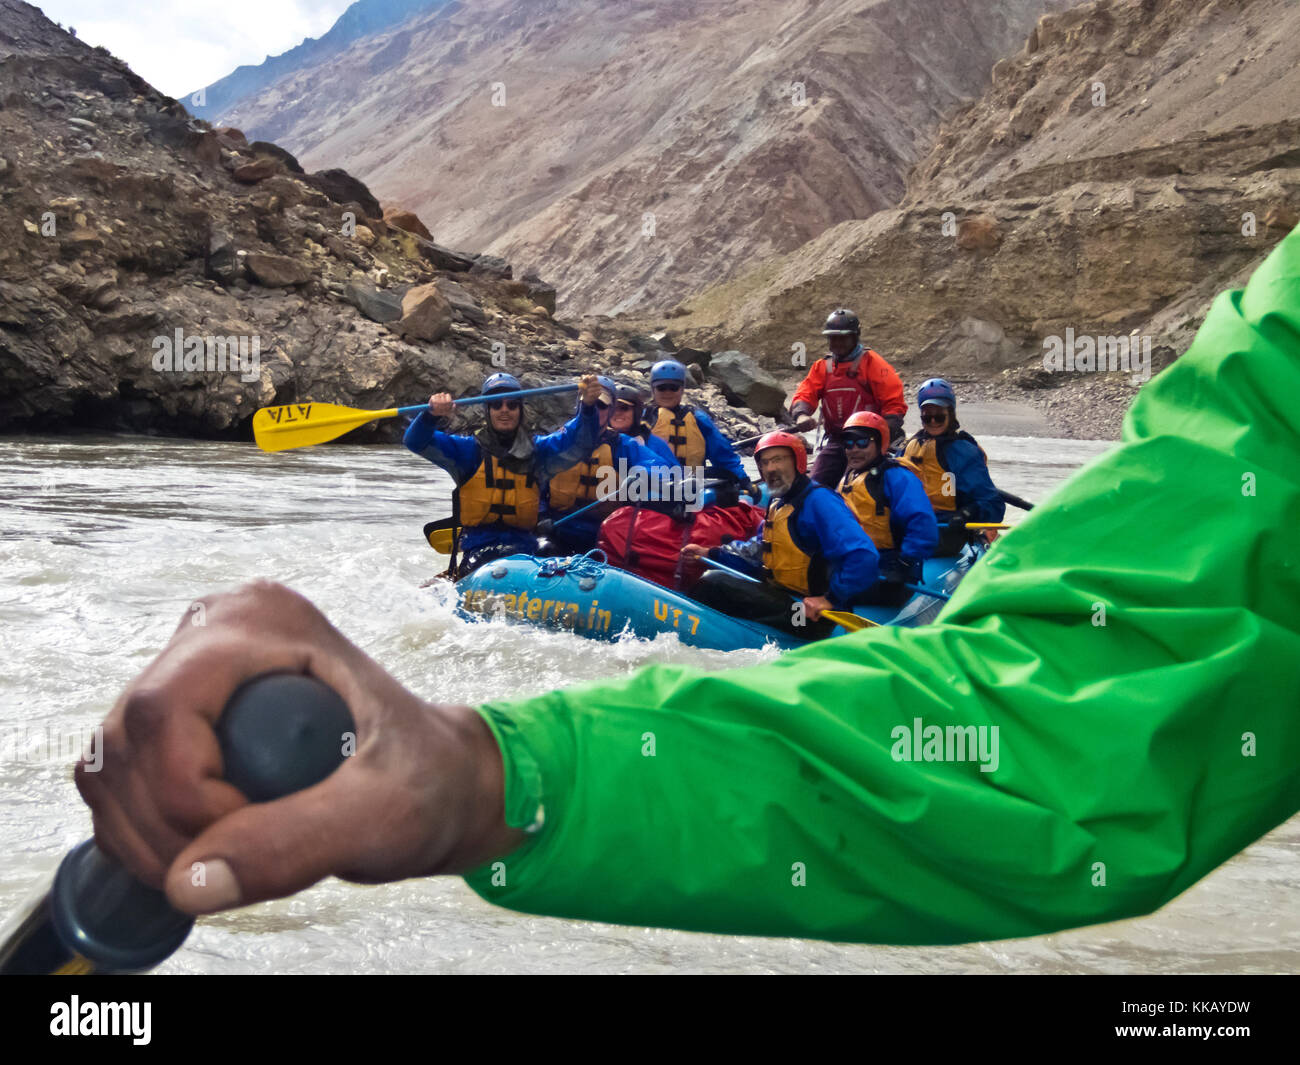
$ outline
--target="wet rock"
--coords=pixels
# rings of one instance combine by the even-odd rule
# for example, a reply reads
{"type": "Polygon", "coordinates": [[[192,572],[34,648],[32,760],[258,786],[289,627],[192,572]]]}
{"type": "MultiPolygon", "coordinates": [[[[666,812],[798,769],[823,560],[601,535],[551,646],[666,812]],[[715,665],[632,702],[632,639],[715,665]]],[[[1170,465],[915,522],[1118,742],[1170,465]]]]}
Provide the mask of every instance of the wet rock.
{"type": "Polygon", "coordinates": [[[780,412],[784,404],[785,394],[779,382],[750,356],[739,351],[726,351],[714,355],[710,361],[708,378],[717,384],[730,403],[740,406],[748,407],[757,413],[774,416],[780,412]]]}

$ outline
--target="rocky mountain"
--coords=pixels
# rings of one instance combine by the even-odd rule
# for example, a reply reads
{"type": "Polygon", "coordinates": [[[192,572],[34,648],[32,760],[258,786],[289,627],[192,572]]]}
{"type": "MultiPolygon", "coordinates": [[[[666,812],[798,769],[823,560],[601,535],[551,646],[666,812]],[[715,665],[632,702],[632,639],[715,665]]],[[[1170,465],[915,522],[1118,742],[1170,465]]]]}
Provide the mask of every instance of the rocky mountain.
{"type": "Polygon", "coordinates": [[[458,0],[355,0],[321,38],[308,38],[294,48],[254,65],[243,65],[228,75],[186,97],[185,102],[192,114],[203,119],[216,119],[276,81],[307,66],[325,64],[360,39],[398,25],[417,14],[434,12],[456,4],[458,0]]]}
{"type": "Polygon", "coordinates": [[[938,372],[966,381],[1000,381],[1005,393],[1055,410],[1078,409],[1069,431],[1112,437],[1136,386],[1130,374],[1049,374],[1043,360],[1055,338],[1121,336],[1152,344],[1153,373],[1185,349],[1215,293],[1244,279],[1285,232],[1300,221],[1300,5],[1281,0],[1096,0],[1041,19],[1019,52],[994,66],[990,90],[944,122],[934,145],[912,172],[899,207],[830,228],[800,249],[760,264],[688,301],[687,313],[674,319],[634,318],[618,324],[647,330],[670,325],[679,344],[745,349],[776,370],[790,372],[792,344],[820,352],[819,322],[829,308],[845,303],[858,309],[869,344],[898,362],[909,385],[938,372]]]}
{"type": "Polygon", "coordinates": [[[521,0],[476,0],[365,38],[325,62],[304,65],[221,115],[253,136],[280,141],[312,167],[343,163],[386,198],[412,207],[441,239],[493,251],[553,279],[568,310],[613,312],[637,306],[665,310],[704,285],[731,276],[754,261],[797,248],[832,224],[896,205],[908,170],[927,150],[940,117],[984,91],[993,63],[1017,46],[1042,11],[1063,6],[1066,0],[622,0],[556,0],[541,7],[521,0]]]}
{"type": "MultiPolygon", "coordinates": [[[[0,0],[0,229],[8,236],[0,245],[0,431],[128,430],[205,437],[248,437],[250,416],[261,406],[316,400],[374,409],[416,403],[433,392],[476,393],[485,374],[504,367],[532,385],[570,379],[589,369],[608,369],[632,383],[644,382],[645,358],[614,338],[608,344],[554,318],[555,288],[532,276],[517,279],[503,259],[449,249],[423,237],[418,216],[382,208],[365,184],[338,168],[308,173],[286,149],[193,118],[102,49],[89,49],[21,0],[0,0]]],[[[700,390],[700,399],[740,436],[772,422],[732,408],[712,385],[700,390]]],[[[538,423],[552,428],[573,412],[571,396],[530,407],[538,423]]],[[[371,433],[391,439],[401,428],[390,420],[371,433]]]]}

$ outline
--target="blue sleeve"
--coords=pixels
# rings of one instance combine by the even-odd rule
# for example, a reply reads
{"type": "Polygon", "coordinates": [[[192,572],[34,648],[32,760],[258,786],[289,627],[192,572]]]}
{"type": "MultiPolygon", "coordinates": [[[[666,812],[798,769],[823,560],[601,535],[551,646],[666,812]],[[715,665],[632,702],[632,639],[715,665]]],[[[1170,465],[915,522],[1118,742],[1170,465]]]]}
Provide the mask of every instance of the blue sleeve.
{"type": "Polygon", "coordinates": [[[735,540],[724,546],[709,550],[709,558],[725,563],[729,567],[747,575],[762,579],[766,574],[762,563],[763,547],[761,528],[758,534],[747,540],[735,540]]]}
{"type": "Polygon", "coordinates": [[[694,410],[697,425],[704,439],[706,447],[706,460],[715,467],[729,473],[742,483],[749,481],[749,476],[730,442],[718,429],[707,414],[700,410],[694,410]]]}
{"type": "Polygon", "coordinates": [[[441,431],[437,426],[443,421],[424,409],[411,423],[404,434],[403,443],[410,450],[446,470],[457,485],[463,484],[471,476],[481,463],[481,453],[478,443],[473,437],[452,435],[441,431]]]}
{"type": "Polygon", "coordinates": [[[588,457],[596,448],[600,433],[600,427],[595,405],[582,405],[579,413],[555,433],[534,437],[535,458],[541,479],[548,479],[588,457]]]}
{"type": "Polygon", "coordinates": [[[974,514],[972,520],[983,522],[1001,522],[1005,515],[1006,505],[992,481],[985,460],[977,447],[962,439],[957,439],[948,445],[945,456],[948,465],[956,480],[958,508],[969,508],[974,514]]]}
{"type": "Polygon", "coordinates": [[[854,514],[837,493],[828,488],[811,491],[800,512],[797,524],[800,536],[806,543],[815,544],[826,561],[829,578],[829,591],[827,597],[836,609],[850,608],[875,586],[879,568],[879,554],[854,514]]]}
{"type": "Polygon", "coordinates": [[[648,437],[645,447],[652,451],[667,463],[672,466],[680,467],[681,464],[669,445],[661,438],[651,433],[648,437]]]}
{"type": "Polygon", "coordinates": [[[885,474],[891,514],[905,530],[899,549],[900,556],[912,559],[923,560],[931,557],[938,545],[938,528],[935,513],[920,479],[905,468],[892,467],[885,474]]]}
{"type": "MultiPolygon", "coordinates": [[[[641,444],[639,440],[624,434],[619,434],[619,445],[613,457],[616,463],[621,459],[628,469],[639,466],[646,469],[667,468],[676,468],[678,464],[670,449],[663,445],[668,452],[667,458],[651,447],[641,444]]],[[[655,436],[651,440],[659,440],[655,436]]]]}

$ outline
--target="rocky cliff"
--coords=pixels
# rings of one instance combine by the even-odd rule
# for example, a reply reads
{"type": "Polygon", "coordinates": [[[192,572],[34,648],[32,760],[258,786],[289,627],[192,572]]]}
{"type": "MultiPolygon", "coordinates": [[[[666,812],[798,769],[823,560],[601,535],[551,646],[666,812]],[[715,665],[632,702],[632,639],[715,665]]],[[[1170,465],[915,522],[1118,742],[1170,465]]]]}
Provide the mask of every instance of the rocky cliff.
{"type": "Polygon", "coordinates": [[[816,326],[829,308],[845,303],[859,310],[869,343],[901,364],[910,385],[938,371],[964,382],[989,381],[1058,413],[1073,410],[1060,429],[1092,436],[1113,436],[1136,386],[1132,374],[1047,373],[1042,362],[1057,337],[1124,338],[1151,344],[1153,373],[1185,349],[1215,293],[1242,280],[1300,216],[1300,5],[1278,0],[1097,0],[1042,18],[1019,53],[996,64],[988,92],[944,122],[934,147],[912,172],[900,207],[832,228],[791,254],[767,261],[689,301],[684,317],[625,321],[630,328],[670,326],[680,343],[751,350],[771,368],[790,370],[792,344],[822,350],[816,326]]]}
{"type": "MultiPolygon", "coordinates": [[[[286,149],[193,119],[102,49],[89,49],[19,0],[0,0],[0,228],[7,236],[0,244],[0,431],[128,430],[197,436],[246,437],[251,414],[260,406],[313,399],[376,409],[418,402],[433,391],[475,392],[485,373],[504,367],[531,384],[570,379],[589,368],[610,369],[631,382],[644,382],[642,357],[611,336],[605,342],[554,319],[555,288],[534,277],[517,278],[502,259],[453,250],[422,237],[420,220],[408,212],[386,212],[364,184],[338,168],[307,172],[286,149]]],[[[760,425],[710,386],[698,395],[740,435],[760,425]]],[[[538,405],[540,424],[554,426],[573,409],[568,397],[538,405]]],[[[384,421],[373,432],[392,438],[399,426],[384,421]]]]}
{"type": "Polygon", "coordinates": [[[994,62],[1017,46],[1042,10],[1063,6],[1064,0],[769,0],[556,0],[541,7],[518,0],[479,0],[366,38],[322,64],[306,65],[221,116],[255,136],[281,141],[311,166],[346,164],[384,197],[415,208],[439,238],[490,250],[556,281],[564,309],[603,312],[646,306],[662,311],[705,284],[732,276],[751,262],[797,248],[832,224],[894,206],[902,194],[904,174],[927,150],[940,117],[984,90],[994,62]]]}

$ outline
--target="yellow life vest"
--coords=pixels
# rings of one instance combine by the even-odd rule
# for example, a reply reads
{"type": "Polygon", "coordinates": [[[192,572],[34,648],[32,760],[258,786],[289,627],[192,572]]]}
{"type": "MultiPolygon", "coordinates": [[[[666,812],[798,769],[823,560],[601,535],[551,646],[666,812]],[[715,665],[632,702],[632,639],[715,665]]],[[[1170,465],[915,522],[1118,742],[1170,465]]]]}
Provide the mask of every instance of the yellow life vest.
{"type": "Polygon", "coordinates": [[[957,485],[944,462],[943,453],[951,439],[964,439],[976,446],[987,463],[987,457],[975,438],[963,430],[959,430],[952,438],[935,438],[924,434],[923,430],[908,440],[904,452],[904,458],[911,461],[937,514],[950,513],[956,510],[957,485]]]}
{"type": "Polygon", "coordinates": [[[611,447],[607,443],[601,445],[586,459],[554,476],[549,483],[549,498],[550,508],[555,511],[566,511],[577,505],[584,505],[596,499],[602,469],[613,467],[613,456],[611,447]]]}
{"type": "Polygon", "coordinates": [[[484,450],[481,464],[469,480],[457,488],[460,522],[466,527],[502,524],[526,530],[533,530],[537,524],[540,502],[540,492],[531,469],[527,474],[512,473],[496,458],[484,450]]]}
{"type": "Polygon", "coordinates": [[[673,409],[657,407],[657,417],[650,427],[652,432],[667,443],[680,463],[685,467],[695,468],[705,465],[707,447],[703,435],[699,428],[693,411],[683,404],[673,409]]]}
{"type": "Polygon", "coordinates": [[[793,503],[774,500],[769,507],[762,533],[763,565],[768,574],[776,583],[801,596],[823,594],[825,590],[825,563],[804,552],[794,540],[790,527],[799,511],[793,503]]]}
{"type": "Polygon", "coordinates": [[[906,458],[894,460],[885,459],[872,468],[856,472],[847,470],[839,486],[840,493],[878,550],[889,550],[896,546],[891,520],[891,509],[884,495],[883,480],[885,471],[894,466],[901,466],[920,478],[922,472],[913,462],[906,458]]]}

